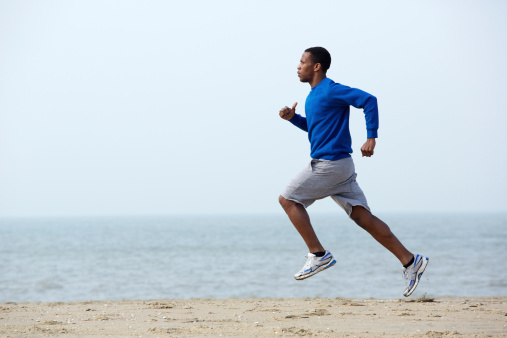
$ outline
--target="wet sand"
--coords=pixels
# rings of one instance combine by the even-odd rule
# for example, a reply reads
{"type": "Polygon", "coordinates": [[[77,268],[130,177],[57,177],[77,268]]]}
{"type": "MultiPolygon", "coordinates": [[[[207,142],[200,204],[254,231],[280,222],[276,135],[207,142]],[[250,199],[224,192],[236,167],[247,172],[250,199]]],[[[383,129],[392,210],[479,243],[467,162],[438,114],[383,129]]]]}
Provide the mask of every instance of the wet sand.
{"type": "Polygon", "coordinates": [[[374,337],[378,336],[397,337],[441,337],[445,336],[474,337],[507,336],[507,297],[493,298],[413,298],[386,300],[370,299],[319,298],[315,299],[207,299],[73,302],[69,303],[0,303],[0,335],[4,337],[57,336],[102,337],[111,336],[134,337],[153,337],[172,336],[177,337],[208,336],[305,336],[334,337],[339,336],[374,337]]]}

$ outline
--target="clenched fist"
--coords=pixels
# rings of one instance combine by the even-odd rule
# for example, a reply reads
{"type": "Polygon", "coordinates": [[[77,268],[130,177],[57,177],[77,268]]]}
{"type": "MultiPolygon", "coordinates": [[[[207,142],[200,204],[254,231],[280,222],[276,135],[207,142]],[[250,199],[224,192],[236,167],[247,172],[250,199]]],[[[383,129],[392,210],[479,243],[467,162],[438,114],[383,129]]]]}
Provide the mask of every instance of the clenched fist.
{"type": "Polygon", "coordinates": [[[293,108],[290,108],[286,106],[285,107],[281,109],[279,114],[282,119],[289,120],[293,118],[295,114],[295,109],[297,105],[297,102],[295,102],[292,107],[293,108]]]}
{"type": "Polygon", "coordinates": [[[365,157],[369,157],[373,156],[376,143],[375,138],[368,138],[366,142],[361,148],[362,156],[365,157]]]}

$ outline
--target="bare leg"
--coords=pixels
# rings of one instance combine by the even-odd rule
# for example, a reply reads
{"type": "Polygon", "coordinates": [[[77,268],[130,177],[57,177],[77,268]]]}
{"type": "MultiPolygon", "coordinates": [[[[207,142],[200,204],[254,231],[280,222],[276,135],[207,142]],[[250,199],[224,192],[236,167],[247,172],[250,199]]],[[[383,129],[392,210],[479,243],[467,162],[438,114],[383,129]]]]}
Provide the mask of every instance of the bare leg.
{"type": "Polygon", "coordinates": [[[310,253],[316,252],[325,251],[317,237],[311,224],[309,216],[304,206],[300,204],[290,200],[285,199],[283,196],[279,196],[279,201],[281,205],[287,214],[289,218],[299,233],[302,237],[308,247],[310,253]]]}
{"type": "Polygon", "coordinates": [[[413,256],[411,252],[406,249],[403,245],[391,231],[387,224],[372,214],[366,209],[360,206],[354,206],[350,217],[361,227],[365,230],[381,244],[398,258],[403,265],[407,265],[413,256]]]}

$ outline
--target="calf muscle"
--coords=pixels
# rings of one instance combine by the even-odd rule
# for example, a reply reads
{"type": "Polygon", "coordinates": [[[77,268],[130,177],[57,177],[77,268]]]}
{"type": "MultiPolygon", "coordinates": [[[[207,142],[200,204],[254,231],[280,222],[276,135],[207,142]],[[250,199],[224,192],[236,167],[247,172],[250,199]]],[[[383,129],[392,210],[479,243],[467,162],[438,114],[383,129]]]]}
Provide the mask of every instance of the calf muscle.
{"type": "Polygon", "coordinates": [[[371,235],[376,240],[398,258],[403,265],[407,264],[413,256],[411,252],[407,250],[394,234],[390,230],[389,226],[366,209],[360,206],[354,206],[350,216],[352,220],[371,235]]]}

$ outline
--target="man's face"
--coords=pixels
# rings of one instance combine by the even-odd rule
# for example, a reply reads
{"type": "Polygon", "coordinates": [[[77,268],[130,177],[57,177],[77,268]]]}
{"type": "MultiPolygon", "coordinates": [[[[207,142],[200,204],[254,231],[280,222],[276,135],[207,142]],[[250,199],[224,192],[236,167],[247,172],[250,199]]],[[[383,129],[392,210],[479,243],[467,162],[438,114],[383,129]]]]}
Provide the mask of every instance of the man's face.
{"type": "Polygon", "coordinates": [[[299,64],[297,68],[298,77],[299,77],[301,82],[309,82],[313,79],[314,73],[314,64],[310,57],[310,53],[308,52],[304,52],[302,56],[299,64]]]}

